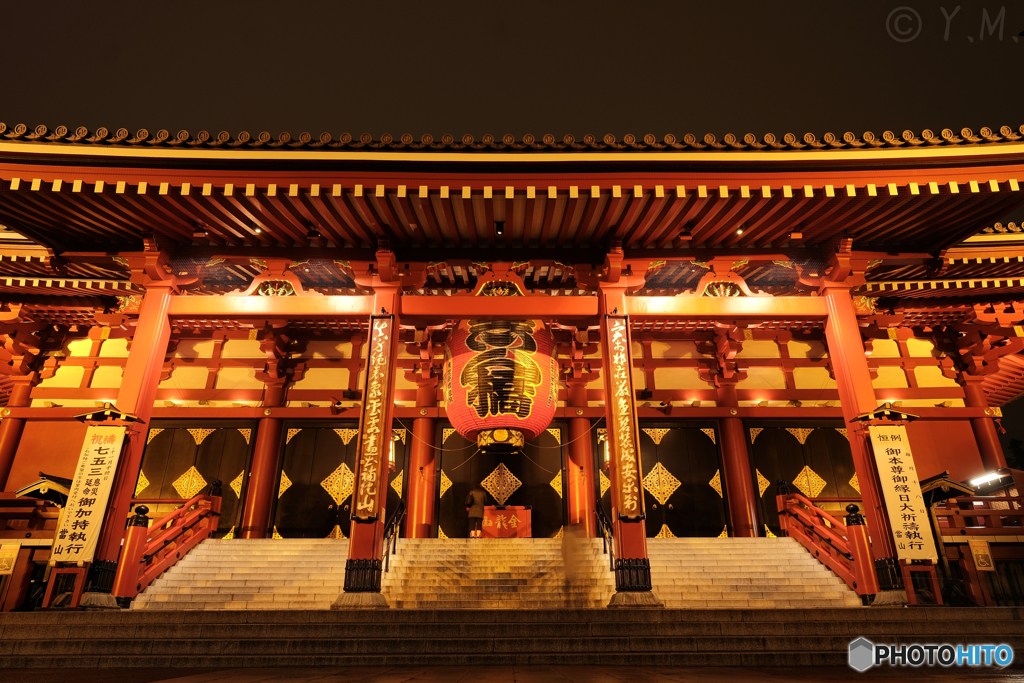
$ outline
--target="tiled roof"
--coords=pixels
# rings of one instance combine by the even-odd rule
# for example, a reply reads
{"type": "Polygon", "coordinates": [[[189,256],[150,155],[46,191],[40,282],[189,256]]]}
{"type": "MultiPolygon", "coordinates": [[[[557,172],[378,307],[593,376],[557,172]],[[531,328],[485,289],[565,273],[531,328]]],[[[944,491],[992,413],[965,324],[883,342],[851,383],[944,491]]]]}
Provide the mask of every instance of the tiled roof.
{"type": "Polygon", "coordinates": [[[509,134],[502,136],[485,135],[479,140],[469,133],[458,138],[448,133],[438,138],[426,133],[418,141],[409,133],[396,137],[386,133],[377,138],[368,133],[355,137],[346,132],[336,136],[325,132],[315,137],[306,131],[295,137],[285,131],[276,137],[264,131],[255,136],[243,131],[236,135],[223,131],[215,135],[203,130],[194,135],[183,129],[174,134],[164,129],[151,133],[146,128],[131,132],[125,127],[113,131],[104,127],[91,131],[84,126],[72,130],[62,125],[51,131],[45,124],[30,128],[24,124],[9,126],[0,121],[0,139],[34,142],[132,146],[265,149],[386,150],[531,151],[655,151],[738,150],[743,151],[772,150],[859,149],[970,145],[1024,141],[1024,125],[1014,128],[1005,125],[997,130],[984,126],[976,135],[969,127],[957,132],[946,128],[937,133],[927,129],[919,133],[908,130],[898,134],[888,130],[879,135],[869,131],[859,135],[849,132],[842,135],[809,133],[799,136],[789,133],[780,136],[770,133],[760,136],[749,133],[741,137],[729,133],[720,141],[711,133],[699,138],[691,133],[680,136],[668,134],[659,139],[653,134],[638,136],[627,134],[620,139],[611,133],[600,137],[590,134],[578,138],[570,133],[558,139],[553,134],[516,136],[509,134]]]}

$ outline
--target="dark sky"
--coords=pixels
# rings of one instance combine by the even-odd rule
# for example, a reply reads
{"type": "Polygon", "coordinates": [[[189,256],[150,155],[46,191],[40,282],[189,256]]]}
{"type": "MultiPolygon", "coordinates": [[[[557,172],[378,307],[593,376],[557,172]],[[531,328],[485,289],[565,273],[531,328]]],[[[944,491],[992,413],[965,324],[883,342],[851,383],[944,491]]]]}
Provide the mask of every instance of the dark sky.
{"type": "Polygon", "coordinates": [[[1024,124],[1024,102],[1019,77],[1024,51],[1024,3],[945,1],[950,35],[940,2],[851,0],[694,2],[519,1],[411,2],[109,2],[34,2],[5,2],[2,13],[0,121],[11,124],[149,129],[309,133],[435,134],[596,134],[735,133],[876,132],[1024,124]],[[907,2],[920,19],[896,9],[907,2]],[[995,34],[985,28],[984,7],[995,34]]]}

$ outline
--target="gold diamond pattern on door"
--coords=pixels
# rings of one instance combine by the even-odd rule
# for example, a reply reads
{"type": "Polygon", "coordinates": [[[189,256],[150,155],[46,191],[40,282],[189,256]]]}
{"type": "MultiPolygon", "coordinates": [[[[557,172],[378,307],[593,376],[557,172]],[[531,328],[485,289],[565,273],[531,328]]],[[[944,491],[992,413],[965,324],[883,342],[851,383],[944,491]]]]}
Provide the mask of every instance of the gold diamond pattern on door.
{"type": "Polygon", "coordinates": [[[660,445],[660,444],[664,437],[670,430],[668,429],[644,428],[641,430],[648,435],[656,445],[660,445]]]}
{"type": "Polygon", "coordinates": [[[192,436],[197,446],[202,444],[207,437],[215,431],[215,429],[203,429],[198,428],[187,430],[192,436]]]}
{"type": "Polygon", "coordinates": [[[563,496],[563,487],[562,472],[563,471],[559,470],[555,477],[548,483],[554,489],[557,494],[561,497],[563,496]]]}
{"type": "Polygon", "coordinates": [[[757,477],[759,493],[759,497],[763,497],[765,490],[770,486],[770,482],[762,474],[759,470],[755,470],[757,477]]]}
{"type": "Polygon", "coordinates": [[[452,485],[451,481],[444,471],[442,469],[441,473],[440,486],[440,496],[438,497],[443,497],[446,491],[450,489],[452,485]]]}
{"type": "Polygon", "coordinates": [[[285,472],[282,470],[280,483],[279,488],[278,496],[279,498],[292,486],[292,482],[285,472]]]}
{"type": "Polygon", "coordinates": [[[682,483],[673,475],[659,462],[649,471],[648,475],[644,477],[643,483],[644,489],[648,491],[660,504],[664,505],[675,490],[677,490],[682,483]]]}
{"type": "Polygon", "coordinates": [[[714,477],[708,482],[711,487],[717,492],[719,496],[724,498],[722,489],[721,476],[720,470],[716,470],[714,477]]]}
{"type": "Polygon", "coordinates": [[[229,487],[235,492],[236,497],[240,498],[242,486],[244,481],[244,469],[229,483],[229,487]]]}
{"type": "Polygon", "coordinates": [[[805,466],[797,475],[792,482],[806,497],[811,498],[817,497],[825,486],[828,483],[808,466],[805,466]]]}
{"type": "Polygon", "coordinates": [[[134,494],[134,497],[136,497],[151,484],[146,477],[143,471],[140,470],[138,479],[134,494]]]}
{"type": "Polygon", "coordinates": [[[515,491],[522,486],[522,482],[506,468],[503,463],[499,463],[498,467],[481,482],[481,486],[490,494],[499,505],[504,505],[515,491]]]}
{"type": "Polygon", "coordinates": [[[801,445],[805,444],[806,440],[814,430],[813,428],[786,428],[786,431],[790,433],[798,440],[801,445]]]}
{"type": "Polygon", "coordinates": [[[655,538],[676,538],[675,534],[672,533],[667,524],[663,524],[661,528],[657,534],[656,534],[655,538]]]}
{"type": "Polygon", "coordinates": [[[356,435],[358,435],[358,429],[334,429],[333,431],[340,437],[345,445],[349,445],[349,444],[356,435]]]}
{"type": "Polygon", "coordinates": [[[354,489],[354,474],[344,461],[326,478],[321,483],[322,488],[331,496],[335,503],[339,506],[351,495],[354,489]]]}
{"type": "Polygon", "coordinates": [[[208,484],[208,483],[193,465],[171,484],[182,499],[190,499],[199,494],[208,484]]]}

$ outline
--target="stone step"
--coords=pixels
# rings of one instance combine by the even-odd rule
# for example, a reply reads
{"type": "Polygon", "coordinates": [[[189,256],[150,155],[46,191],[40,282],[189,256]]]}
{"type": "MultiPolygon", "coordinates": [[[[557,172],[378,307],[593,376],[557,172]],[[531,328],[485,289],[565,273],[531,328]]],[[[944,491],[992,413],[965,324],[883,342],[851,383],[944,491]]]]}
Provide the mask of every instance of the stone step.
{"type": "Polygon", "coordinates": [[[775,610],[706,609],[626,610],[584,609],[560,605],[552,609],[523,611],[422,609],[418,603],[403,606],[415,611],[331,612],[321,603],[286,614],[264,603],[224,601],[203,603],[215,611],[195,612],[195,605],[168,605],[165,611],[0,613],[0,652],[4,667],[123,668],[205,668],[349,666],[570,665],[685,667],[710,666],[846,666],[848,643],[859,636],[877,642],[941,642],[949,639],[949,624],[956,624],[956,642],[968,644],[1003,642],[1015,648],[1024,647],[1024,624],[1020,610],[1011,608],[870,608],[855,610],[824,604],[808,610],[777,605],[775,610]]]}
{"type": "Polygon", "coordinates": [[[186,588],[190,587],[205,588],[245,588],[249,589],[266,588],[277,586],[285,588],[315,588],[327,586],[340,588],[345,585],[345,581],[342,577],[336,581],[321,581],[300,579],[276,581],[225,581],[202,581],[162,580],[159,587],[155,584],[151,590],[166,588],[186,588]]]}

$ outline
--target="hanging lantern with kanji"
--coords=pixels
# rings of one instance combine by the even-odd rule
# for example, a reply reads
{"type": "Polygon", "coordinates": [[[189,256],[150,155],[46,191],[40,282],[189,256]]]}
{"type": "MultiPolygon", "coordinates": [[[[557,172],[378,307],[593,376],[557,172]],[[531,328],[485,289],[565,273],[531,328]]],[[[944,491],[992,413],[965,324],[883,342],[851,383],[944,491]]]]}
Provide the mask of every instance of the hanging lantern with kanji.
{"type": "Polygon", "coordinates": [[[552,420],[557,405],[558,385],[558,364],[554,356],[555,340],[540,320],[514,321],[463,320],[453,329],[446,342],[443,389],[448,417],[456,430],[467,439],[474,440],[485,450],[515,450],[544,431],[552,420]]]}

